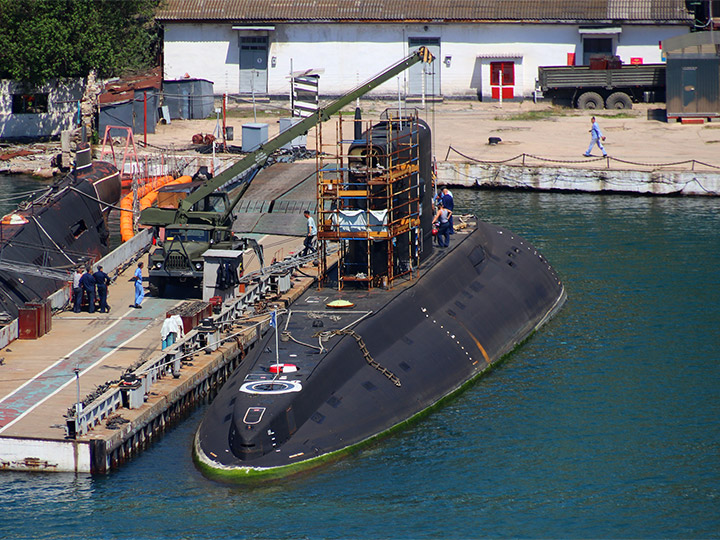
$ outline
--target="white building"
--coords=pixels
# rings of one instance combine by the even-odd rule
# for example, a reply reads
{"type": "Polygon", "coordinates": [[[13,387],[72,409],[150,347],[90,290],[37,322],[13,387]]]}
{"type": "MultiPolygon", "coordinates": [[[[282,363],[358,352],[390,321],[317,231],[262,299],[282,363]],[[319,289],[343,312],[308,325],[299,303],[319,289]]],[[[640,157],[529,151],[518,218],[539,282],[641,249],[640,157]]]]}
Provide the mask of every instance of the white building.
{"type": "MultiPolygon", "coordinates": [[[[279,98],[289,95],[289,72],[310,69],[325,69],[319,83],[322,96],[339,95],[403,57],[420,45],[427,45],[439,60],[425,77],[425,94],[448,98],[461,97],[496,98],[521,99],[532,95],[539,65],[585,65],[592,54],[618,55],[624,63],[655,63],[663,61],[661,40],[688,32],[692,20],[682,0],[472,0],[464,1],[338,0],[331,2],[308,0],[164,0],[157,18],[164,27],[164,79],[178,79],[185,76],[212,80],[215,93],[265,95],[279,98]]],[[[423,67],[415,64],[399,81],[405,92],[415,97],[423,92],[423,67]]],[[[372,92],[375,96],[397,95],[398,81],[389,81],[372,92]]]]}

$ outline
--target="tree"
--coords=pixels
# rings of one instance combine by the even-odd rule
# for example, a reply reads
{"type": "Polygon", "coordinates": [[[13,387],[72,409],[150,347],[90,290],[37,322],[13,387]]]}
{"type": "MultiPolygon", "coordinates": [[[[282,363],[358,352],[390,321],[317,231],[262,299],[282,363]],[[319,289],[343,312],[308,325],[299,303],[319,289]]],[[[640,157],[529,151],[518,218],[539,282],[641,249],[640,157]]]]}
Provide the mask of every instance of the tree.
{"type": "Polygon", "coordinates": [[[37,85],[55,77],[84,77],[94,68],[101,77],[119,76],[127,72],[153,66],[161,46],[159,26],[154,22],[154,14],[160,0],[0,0],[0,78],[9,78],[37,85]]]}

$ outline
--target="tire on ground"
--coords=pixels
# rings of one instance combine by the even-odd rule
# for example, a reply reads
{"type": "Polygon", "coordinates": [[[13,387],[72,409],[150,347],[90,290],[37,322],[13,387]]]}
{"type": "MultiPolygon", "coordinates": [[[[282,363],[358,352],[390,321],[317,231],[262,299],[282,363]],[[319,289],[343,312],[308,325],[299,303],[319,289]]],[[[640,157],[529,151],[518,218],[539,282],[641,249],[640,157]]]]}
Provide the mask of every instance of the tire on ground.
{"type": "Polygon", "coordinates": [[[579,97],[577,102],[578,108],[585,109],[602,109],[604,106],[604,100],[598,93],[594,92],[585,92],[579,97]]]}
{"type": "Polygon", "coordinates": [[[621,92],[614,92],[607,98],[606,103],[606,109],[632,109],[632,101],[628,94],[621,92]]]}

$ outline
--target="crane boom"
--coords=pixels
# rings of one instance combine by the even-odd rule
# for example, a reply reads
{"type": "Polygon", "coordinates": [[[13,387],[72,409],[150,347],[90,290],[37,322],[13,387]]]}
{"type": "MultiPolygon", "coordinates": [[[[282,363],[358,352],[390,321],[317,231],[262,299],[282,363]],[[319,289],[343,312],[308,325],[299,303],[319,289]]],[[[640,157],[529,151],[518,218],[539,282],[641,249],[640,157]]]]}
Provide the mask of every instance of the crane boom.
{"type": "MultiPolygon", "coordinates": [[[[419,62],[431,63],[434,58],[426,47],[421,47],[409,55],[323,108],[319,108],[316,112],[279,134],[203,185],[180,201],[177,210],[173,209],[147,208],[141,212],[140,221],[143,225],[164,226],[175,223],[188,223],[193,206],[207,197],[220,187],[239,181],[254,167],[263,167],[271,154],[297,137],[308,132],[314,126],[329,119],[343,108],[374,88],[419,62]]],[[[219,223],[226,220],[247,186],[247,181],[243,190],[235,197],[233,202],[226,211],[213,217],[211,212],[198,212],[198,216],[207,222],[219,223]]]]}

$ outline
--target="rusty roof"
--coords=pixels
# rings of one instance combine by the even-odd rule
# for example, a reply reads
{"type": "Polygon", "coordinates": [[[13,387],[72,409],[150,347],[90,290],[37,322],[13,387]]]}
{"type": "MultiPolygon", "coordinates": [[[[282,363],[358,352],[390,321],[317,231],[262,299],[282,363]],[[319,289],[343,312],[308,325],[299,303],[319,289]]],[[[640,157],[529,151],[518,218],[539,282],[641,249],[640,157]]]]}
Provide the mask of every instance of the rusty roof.
{"type": "Polygon", "coordinates": [[[99,97],[100,104],[117,103],[135,99],[135,91],[150,89],[160,90],[162,87],[162,73],[160,67],[155,67],[144,72],[113,80],[105,84],[103,91],[99,97]]]}
{"type": "Polygon", "coordinates": [[[158,21],[193,21],[204,20],[260,23],[299,22],[473,22],[511,21],[516,22],[595,22],[608,21],[634,23],[668,22],[685,23],[691,20],[683,0],[163,0],[157,15],[158,21]]]}

